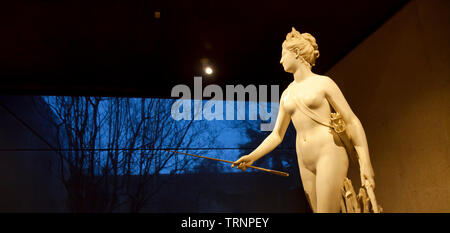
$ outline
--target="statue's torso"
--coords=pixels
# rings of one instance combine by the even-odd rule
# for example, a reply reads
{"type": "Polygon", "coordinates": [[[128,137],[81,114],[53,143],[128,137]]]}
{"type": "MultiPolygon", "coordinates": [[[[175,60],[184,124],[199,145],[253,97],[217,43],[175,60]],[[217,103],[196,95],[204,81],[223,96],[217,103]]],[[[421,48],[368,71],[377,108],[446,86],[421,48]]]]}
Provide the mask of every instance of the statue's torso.
{"type": "Polygon", "coordinates": [[[310,109],[325,119],[329,119],[331,108],[329,103],[325,95],[325,91],[320,83],[319,77],[311,77],[299,83],[292,82],[286,90],[282,98],[284,110],[291,115],[291,119],[297,132],[296,143],[296,148],[300,167],[303,166],[314,172],[319,159],[329,156],[340,157],[347,157],[345,149],[338,136],[332,132],[332,129],[316,122],[300,110],[296,101],[301,100],[310,109]]]}

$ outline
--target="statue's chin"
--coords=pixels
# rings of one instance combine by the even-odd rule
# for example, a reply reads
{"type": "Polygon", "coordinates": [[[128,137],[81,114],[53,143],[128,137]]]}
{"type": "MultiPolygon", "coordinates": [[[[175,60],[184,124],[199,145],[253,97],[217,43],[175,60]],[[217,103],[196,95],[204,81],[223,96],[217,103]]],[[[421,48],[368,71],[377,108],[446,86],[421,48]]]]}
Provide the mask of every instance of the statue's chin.
{"type": "Polygon", "coordinates": [[[287,67],[283,66],[284,71],[288,73],[294,73],[292,69],[287,67]]]}

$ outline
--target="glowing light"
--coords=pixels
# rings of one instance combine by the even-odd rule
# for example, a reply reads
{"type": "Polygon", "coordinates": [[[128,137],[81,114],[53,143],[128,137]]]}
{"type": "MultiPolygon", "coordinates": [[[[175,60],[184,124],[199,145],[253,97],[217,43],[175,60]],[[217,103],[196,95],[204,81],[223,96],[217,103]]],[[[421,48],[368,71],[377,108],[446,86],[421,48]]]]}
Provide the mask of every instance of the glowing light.
{"type": "Polygon", "coordinates": [[[208,66],[208,67],[205,68],[205,73],[209,75],[211,75],[213,73],[213,69],[212,68],[208,66]]]}

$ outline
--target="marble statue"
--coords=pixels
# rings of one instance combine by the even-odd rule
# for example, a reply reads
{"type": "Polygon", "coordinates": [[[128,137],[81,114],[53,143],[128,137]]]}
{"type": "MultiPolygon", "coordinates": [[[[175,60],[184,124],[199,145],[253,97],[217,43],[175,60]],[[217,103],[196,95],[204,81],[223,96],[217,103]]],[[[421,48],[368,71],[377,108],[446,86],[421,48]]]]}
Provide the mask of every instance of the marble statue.
{"type": "Polygon", "coordinates": [[[293,80],[281,95],[279,111],[274,129],[268,137],[250,154],[243,156],[233,163],[232,167],[245,170],[257,160],[267,154],[279,145],[282,141],[290,121],[292,121],[297,133],[296,140],[296,150],[301,178],[306,196],[314,213],[340,212],[341,208],[343,186],[347,176],[349,162],[348,155],[354,150],[359,164],[361,184],[372,193],[375,187],[374,174],[369,155],[368,145],[362,124],[353,112],[336,83],[329,77],[313,73],[311,69],[319,55],[318,46],[314,37],[308,33],[301,33],[293,28],[282,45],[282,53],[280,62],[286,72],[293,74],[293,80]]]}

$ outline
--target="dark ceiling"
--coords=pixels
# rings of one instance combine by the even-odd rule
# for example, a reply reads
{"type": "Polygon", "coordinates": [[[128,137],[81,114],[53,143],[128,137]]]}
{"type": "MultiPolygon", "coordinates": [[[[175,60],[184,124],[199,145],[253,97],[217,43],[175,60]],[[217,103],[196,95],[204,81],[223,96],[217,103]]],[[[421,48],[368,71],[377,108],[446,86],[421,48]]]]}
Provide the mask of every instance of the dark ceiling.
{"type": "Polygon", "coordinates": [[[194,75],[202,75],[201,58],[208,58],[215,71],[214,75],[206,80],[204,85],[211,83],[222,85],[231,84],[279,84],[283,87],[292,80],[279,63],[282,42],[293,25],[301,32],[308,32],[316,37],[321,55],[313,71],[320,74],[324,73],[382,24],[405,4],[407,0],[388,0],[366,1],[357,0],[335,1],[236,1],[174,0],[160,1],[138,0],[103,0],[99,1],[85,0],[47,0],[43,1],[14,1],[0,8],[1,31],[0,44],[0,91],[5,94],[82,95],[129,96],[169,97],[172,86],[181,83],[191,85],[194,75]],[[155,17],[155,11],[160,11],[160,18],[155,17]]]}

